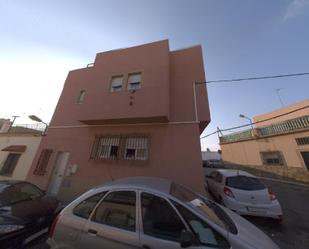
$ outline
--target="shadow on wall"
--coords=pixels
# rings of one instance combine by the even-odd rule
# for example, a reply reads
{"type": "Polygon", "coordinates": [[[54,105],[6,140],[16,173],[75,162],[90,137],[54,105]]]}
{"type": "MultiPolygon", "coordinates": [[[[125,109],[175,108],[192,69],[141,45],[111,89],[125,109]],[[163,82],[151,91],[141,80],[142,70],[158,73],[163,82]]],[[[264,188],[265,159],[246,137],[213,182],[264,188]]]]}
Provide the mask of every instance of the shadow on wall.
{"type": "Polygon", "coordinates": [[[302,168],[291,167],[281,166],[263,166],[241,165],[235,164],[228,162],[224,162],[224,164],[225,168],[232,169],[238,169],[246,171],[254,175],[261,177],[266,177],[283,180],[303,183],[308,184],[309,184],[309,173],[306,169],[302,168]]]}

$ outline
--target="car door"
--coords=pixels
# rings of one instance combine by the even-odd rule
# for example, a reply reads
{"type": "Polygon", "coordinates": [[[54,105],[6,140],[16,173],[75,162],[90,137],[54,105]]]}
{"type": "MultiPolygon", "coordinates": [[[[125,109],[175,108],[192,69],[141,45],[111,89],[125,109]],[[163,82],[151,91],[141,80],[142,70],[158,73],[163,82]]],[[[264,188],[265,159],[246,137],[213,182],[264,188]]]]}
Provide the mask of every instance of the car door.
{"type": "Polygon", "coordinates": [[[216,172],[216,173],[213,180],[212,191],[214,192],[212,192],[214,196],[218,199],[220,198],[222,185],[223,176],[222,175],[220,172],[216,172]]]}
{"type": "MultiPolygon", "coordinates": [[[[186,229],[186,225],[177,213],[174,207],[170,203],[169,201],[159,195],[147,192],[140,192],[140,213],[139,211],[140,218],[140,244],[141,248],[146,249],[160,249],[164,248],[175,249],[181,249],[180,242],[180,236],[182,231],[186,229]]],[[[190,246],[189,249],[198,248],[203,248],[198,246],[190,246]]]]}
{"type": "Polygon", "coordinates": [[[212,194],[213,193],[214,185],[214,181],[217,174],[217,173],[218,172],[214,171],[212,172],[206,177],[207,185],[209,189],[208,192],[209,190],[212,194]]]}
{"type": "Polygon", "coordinates": [[[139,236],[136,226],[137,228],[136,191],[120,190],[118,191],[113,191],[107,194],[95,209],[83,230],[82,237],[80,241],[81,248],[87,248],[130,249],[134,249],[139,248],[139,236]]]}

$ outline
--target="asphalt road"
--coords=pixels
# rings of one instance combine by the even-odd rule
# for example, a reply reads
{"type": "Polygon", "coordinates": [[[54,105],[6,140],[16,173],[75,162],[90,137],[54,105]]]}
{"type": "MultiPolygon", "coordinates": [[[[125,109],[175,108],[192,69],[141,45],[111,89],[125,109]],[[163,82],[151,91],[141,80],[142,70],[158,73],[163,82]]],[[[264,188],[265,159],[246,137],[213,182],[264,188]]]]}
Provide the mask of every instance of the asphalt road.
{"type": "Polygon", "coordinates": [[[282,223],[278,224],[269,219],[246,217],[246,218],[257,226],[272,238],[274,242],[278,244],[281,249],[309,249],[309,186],[303,186],[263,179],[263,181],[276,195],[283,209],[283,219],[282,223]]]}
{"type": "MultiPolygon", "coordinates": [[[[274,242],[278,244],[281,249],[309,249],[309,186],[304,186],[263,179],[263,181],[276,195],[283,209],[283,221],[280,223],[275,222],[271,219],[255,217],[244,217],[247,219],[258,227],[272,238],[274,242]]],[[[27,247],[27,249],[46,249],[49,247],[42,241],[38,244],[27,247]]],[[[268,248],[260,248],[264,249],[268,248]]]]}

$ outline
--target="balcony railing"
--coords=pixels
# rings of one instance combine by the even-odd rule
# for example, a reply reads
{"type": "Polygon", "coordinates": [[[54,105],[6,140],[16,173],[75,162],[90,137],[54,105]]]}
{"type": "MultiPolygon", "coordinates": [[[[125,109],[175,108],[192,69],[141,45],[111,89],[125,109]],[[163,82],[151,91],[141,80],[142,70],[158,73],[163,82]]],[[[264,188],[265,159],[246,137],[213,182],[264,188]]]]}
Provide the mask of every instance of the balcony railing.
{"type": "Polygon", "coordinates": [[[261,136],[277,135],[278,134],[288,133],[292,131],[304,129],[309,128],[309,116],[303,116],[298,118],[297,118],[281,122],[282,123],[274,124],[269,126],[263,127],[258,129],[258,134],[261,136]]]}
{"type": "Polygon", "coordinates": [[[17,124],[12,126],[7,132],[8,133],[17,133],[22,134],[20,133],[27,134],[43,134],[46,128],[46,125],[41,123],[37,123],[39,124],[17,124]]]}
{"type": "Polygon", "coordinates": [[[221,136],[220,139],[220,143],[228,143],[240,141],[244,140],[253,139],[257,137],[264,137],[289,133],[297,131],[309,129],[309,115],[305,116],[304,116],[297,118],[288,120],[275,124],[259,128],[256,128],[247,130],[240,132],[234,133],[229,135],[221,136]]]}
{"type": "Polygon", "coordinates": [[[252,129],[248,130],[247,130],[240,132],[235,133],[228,135],[227,135],[220,137],[220,143],[227,143],[239,141],[241,140],[245,140],[253,138],[252,133],[252,129]]]}

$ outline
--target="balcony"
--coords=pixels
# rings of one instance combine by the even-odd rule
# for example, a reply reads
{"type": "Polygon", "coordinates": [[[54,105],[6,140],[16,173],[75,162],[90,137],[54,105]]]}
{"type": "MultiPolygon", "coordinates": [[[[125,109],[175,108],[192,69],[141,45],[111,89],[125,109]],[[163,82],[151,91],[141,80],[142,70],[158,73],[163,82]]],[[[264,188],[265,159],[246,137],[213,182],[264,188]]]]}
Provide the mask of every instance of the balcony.
{"type": "Polygon", "coordinates": [[[37,124],[17,124],[12,126],[6,130],[3,130],[0,134],[5,134],[3,135],[12,134],[26,134],[39,135],[43,135],[46,129],[46,125],[44,124],[39,123],[37,124]]]}
{"type": "Polygon", "coordinates": [[[230,143],[247,140],[272,136],[286,134],[309,129],[309,115],[305,116],[303,116],[293,119],[288,120],[275,124],[267,126],[260,128],[249,129],[244,131],[239,132],[228,135],[222,136],[219,138],[220,142],[220,144],[230,143]]]}

